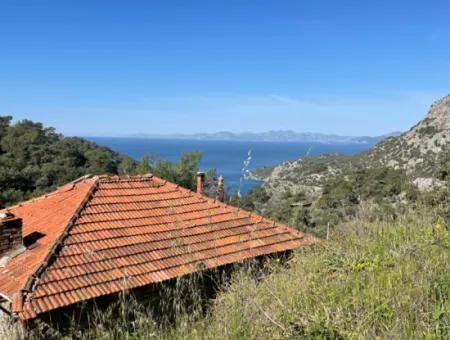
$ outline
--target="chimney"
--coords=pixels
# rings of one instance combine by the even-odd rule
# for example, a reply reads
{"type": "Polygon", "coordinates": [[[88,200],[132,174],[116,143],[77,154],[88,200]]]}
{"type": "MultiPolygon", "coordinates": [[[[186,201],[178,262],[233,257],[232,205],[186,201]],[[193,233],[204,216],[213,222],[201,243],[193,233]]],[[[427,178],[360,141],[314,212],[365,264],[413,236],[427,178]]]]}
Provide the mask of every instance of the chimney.
{"type": "Polygon", "coordinates": [[[23,243],[22,240],[22,219],[14,215],[7,211],[3,211],[5,212],[0,212],[0,257],[3,256],[11,251],[21,247],[23,243]]]}
{"type": "Polygon", "coordinates": [[[225,198],[224,180],[224,178],[221,174],[221,176],[219,176],[217,183],[217,200],[221,201],[219,202],[224,202],[225,198]]]}
{"type": "Polygon", "coordinates": [[[197,175],[197,193],[202,194],[203,194],[203,185],[205,174],[204,172],[198,172],[197,175]]]}

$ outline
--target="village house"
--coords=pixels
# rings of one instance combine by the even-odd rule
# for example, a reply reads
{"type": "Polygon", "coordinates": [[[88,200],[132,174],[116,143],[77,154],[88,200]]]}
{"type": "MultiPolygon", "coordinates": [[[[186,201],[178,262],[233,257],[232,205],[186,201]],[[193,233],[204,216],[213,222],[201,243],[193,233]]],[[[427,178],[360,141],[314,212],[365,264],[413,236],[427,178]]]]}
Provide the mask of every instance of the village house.
{"type": "Polygon", "coordinates": [[[177,185],[150,175],[140,176],[106,176],[87,176],[61,187],[54,192],[0,211],[0,287],[1,309],[14,317],[24,320],[31,320],[64,307],[127,290],[147,286],[185,275],[265,255],[283,252],[316,242],[314,237],[202,195],[202,183],[199,177],[198,192],[192,192],[177,185]]]}

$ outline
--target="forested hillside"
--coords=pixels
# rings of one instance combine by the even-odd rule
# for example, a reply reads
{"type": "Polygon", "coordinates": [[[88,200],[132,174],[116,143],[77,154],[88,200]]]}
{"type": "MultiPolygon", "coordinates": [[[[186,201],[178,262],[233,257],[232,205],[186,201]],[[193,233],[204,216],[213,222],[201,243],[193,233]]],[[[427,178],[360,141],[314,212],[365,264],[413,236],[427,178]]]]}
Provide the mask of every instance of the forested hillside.
{"type": "Polygon", "coordinates": [[[87,174],[117,174],[128,175],[150,173],[177,183],[187,188],[195,189],[195,177],[201,157],[201,152],[185,153],[177,164],[147,156],[138,162],[129,157],[115,152],[110,149],[78,137],[66,137],[56,132],[54,128],[44,126],[40,123],[27,120],[19,121],[12,125],[12,116],[0,116],[0,208],[40,195],[87,174]]]}
{"type": "Polygon", "coordinates": [[[42,124],[26,120],[11,124],[12,117],[3,115],[0,119],[0,206],[5,206],[41,194],[89,173],[93,174],[106,173],[117,173],[124,161],[124,157],[110,150],[80,138],[70,137],[65,137],[59,134],[52,128],[46,128],[42,124]]]}

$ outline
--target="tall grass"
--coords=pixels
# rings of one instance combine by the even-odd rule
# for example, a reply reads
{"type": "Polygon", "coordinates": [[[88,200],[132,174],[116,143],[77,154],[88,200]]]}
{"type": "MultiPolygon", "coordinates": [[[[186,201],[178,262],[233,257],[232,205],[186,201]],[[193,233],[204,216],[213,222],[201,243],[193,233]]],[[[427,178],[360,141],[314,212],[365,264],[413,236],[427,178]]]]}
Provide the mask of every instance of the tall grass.
{"type": "Polygon", "coordinates": [[[368,223],[365,219],[355,220],[340,227],[330,235],[330,241],[313,247],[298,250],[287,268],[274,265],[272,273],[260,281],[242,272],[236,275],[232,284],[216,300],[211,315],[192,326],[191,331],[185,329],[176,335],[181,338],[195,338],[199,335],[204,338],[213,338],[219,335],[223,338],[230,339],[252,338],[256,339],[279,338],[450,338],[450,236],[449,225],[445,225],[434,212],[412,211],[395,220],[368,223]]]}
{"type": "Polygon", "coordinates": [[[299,249],[286,266],[275,261],[268,262],[269,274],[264,270],[256,277],[254,271],[242,269],[234,273],[230,283],[225,283],[216,298],[208,301],[208,308],[204,308],[197,284],[189,283],[187,288],[172,286],[172,292],[179,297],[170,302],[180,306],[169,321],[161,323],[144,305],[126,297],[108,311],[92,313],[88,328],[73,330],[69,337],[76,336],[83,339],[147,339],[151,338],[172,339],[293,339],[298,338],[341,339],[385,338],[404,339],[441,339],[450,338],[450,221],[443,221],[432,211],[416,209],[394,220],[367,222],[365,214],[331,232],[329,240],[315,246],[299,249]]]}
{"type": "Polygon", "coordinates": [[[9,319],[6,315],[1,315],[0,313],[0,339],[9,339],[13,340],[20,339],[24,339],[25,337],[25,331],[23,327],[19,324],[16,323],[9,319]]]}

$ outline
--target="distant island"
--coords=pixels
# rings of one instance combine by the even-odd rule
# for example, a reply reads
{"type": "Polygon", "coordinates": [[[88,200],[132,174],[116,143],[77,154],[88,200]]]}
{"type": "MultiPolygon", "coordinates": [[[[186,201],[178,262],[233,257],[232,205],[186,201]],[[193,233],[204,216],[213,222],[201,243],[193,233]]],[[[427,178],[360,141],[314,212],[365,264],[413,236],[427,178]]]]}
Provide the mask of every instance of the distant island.
{"type": "Polygon", "coordinates": [[[124,137],[142,138],[169,139],[199,140],[218,141],[241,141],[264,142],[303,142],[329,144],[375,144],[388,137],[401,135],[400,131],[378,136],[341,136],[332,134],[314,133],[307,132],[301,133],[290,130],[274,130],[260,133],[254,132],[246,132],[236,133],[225,131],[210,133],[184,134],[137,134],[125,136],[124,137]]]}

